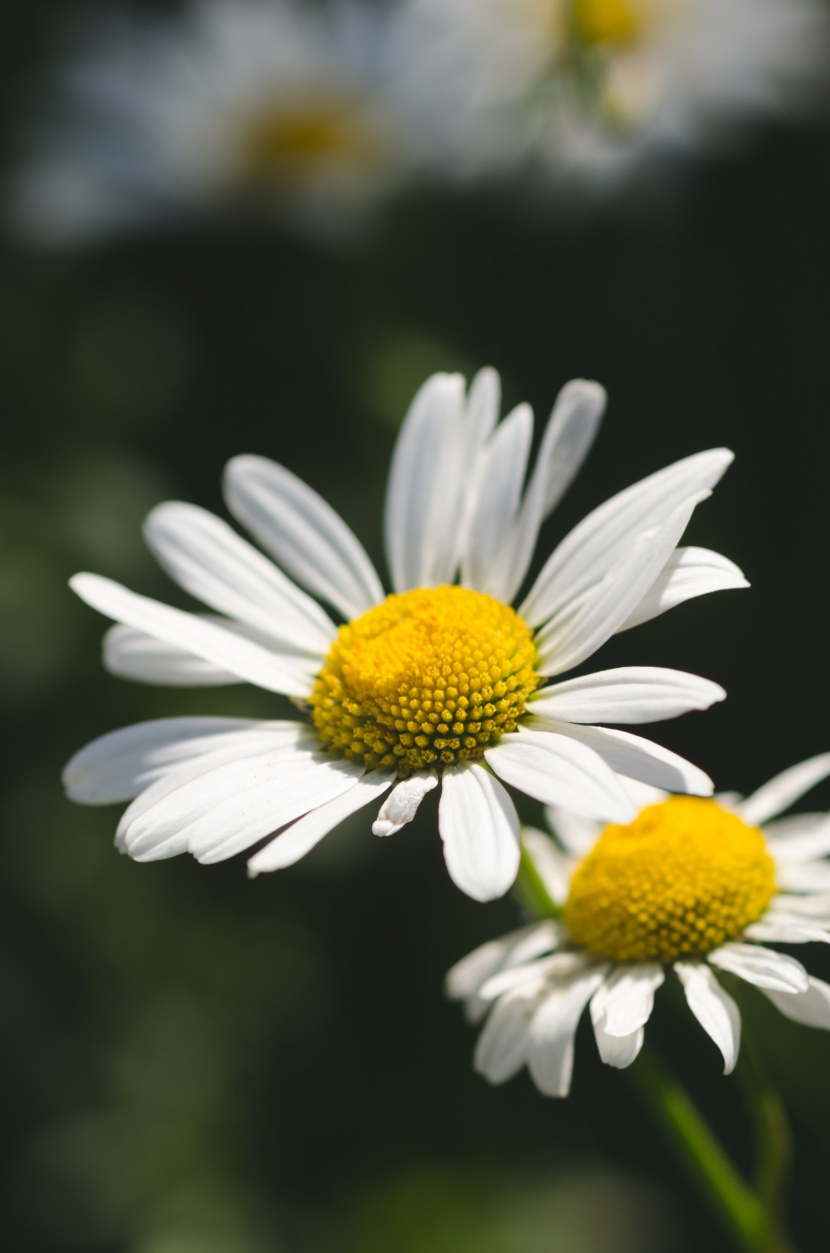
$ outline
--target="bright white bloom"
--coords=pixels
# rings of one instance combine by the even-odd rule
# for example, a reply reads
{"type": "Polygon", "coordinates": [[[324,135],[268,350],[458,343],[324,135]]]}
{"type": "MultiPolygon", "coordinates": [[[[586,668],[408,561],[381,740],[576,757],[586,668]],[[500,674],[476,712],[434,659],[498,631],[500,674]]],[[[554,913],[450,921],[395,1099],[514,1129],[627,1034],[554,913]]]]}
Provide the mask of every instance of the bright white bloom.
{"type": "Polygon", "coordinates": [[[716,683],[672,670],[636,666],[550,682],[588,659],[612,634],[636,625],[691,597],[746,582],[731,561],[704,549],[676,547],[696,505],[707,496],[733,457],[724,449],[699,453],[648,477],[597,508],[558,545],[516,612],[509,606],[525,580],[541,523],[564,493],[592,443],[606,399],[597,383],[571,381],[558,398],[526,483],[533,419],[528,405],[520,405],[499,424],[499,376],[484,369],[467,392],[460,375],[435,375],[419,391],[406,417],[394,453],[386,498],[385,541],[393,592],[389,597],[358,539],[318,495],[283,467],[258,456],[241,456],[228,463],[224,486],[228,507],[279,564],[279,569],[211,513],[184,503],[163,503],[150,513],[144,534],[157,559],[179,584],[220,616],[201,616],[165,606],[92,574],[77,575],[71,585],[86,602],[119,623],[105,638],[105,663],[113,673],[147,682],[180,685],[246,682],[292,697],[306,715],[299,721],[256,722],[229,718],[172,718],[120,730],[86,747],[68,765],[64,778],[71,798],[93,804],[132,800],[118,827],[117,845],[140,861],[190,852],[201,862],[219,862],[283,830],[248,862],[253,875],[296,862],[349,814],[386,796],[372,829],[385,836],[411,821],[424,795],[440,783],[439,823],[449,873],[460,888],[481,901],[502,895],[516,879],[520,856],[518,817],[504,782],[538,799],[605,820],[627,821],[634,809],[615,772],[670,789],[710,794],[711,781],[699,770],[648,740],[595,723],[645,723],[708,707],[725,695],[716,683]],[[310,593],[326,603],[345,622],[339,628],[310,593]]]}
{"type": "Polygon", "coordinates": [[[814,104],[830,58],[830,37],[825,6],[813,0],[410,0],[401,37],[401,88],[410,109],[434,129],[436,143],[443,142],[444,166],[466,175],[511,167],[530,156],[559,178],[614,179],[641,159],[672,151],[685,153],[732,144],[755,114],[786,114],[814,104]]]}
{"type": "Polygon", "coordinates": [[[448,995],[464,1001],[471,1022],[486,1020],[475,1053],[475,1068],[494,1084],[508,1080],[526,1064],[537,1087],[546,1095],[565,1097],[570,1089],[576,1028],[583,1010],[588,1006],[601,1060],[619,1069],[629,1066],[639,1054],[656,992],[669,973],[680,979],[690,1010],[721,1051],[727,1075],[738,1059],[741,1023],[738,1008],[715,974],[724,971],[759,988],[788,1019],[830,1031],[830,985],[809,975],[801,963],[764,945],[830,941],[830,814],[801,814],[773,821],[830,772],[830,754],[821,754],[782,773],[745,800],[735,795],[709,799],[673,796],[641,785],[625,785],[641,810],[631,825],[602,827],[557,807],[548,811],[561,847],[540,831],[524,830],[524,843],[559,914],[478,948],[449,971],[448,995]]]}
{"type": "Polygon", "coordinates": [[[190,0],[181,14],[164,19],[120,11],[108,17],[100,12],[78,36],[82,47],[59,81],[52,109],[44,108],[31,137],[32,156],[12,187],[11,213],[21,233],[45,242],[69,241],[200,216],[219,218],[234,210],[282,216],[302,226],[327,231],[350,227],[405,174],[411,147],[401,116],[383,86],[389,73],[384,61],[385,24],[350,0],[325,11],[290,0],[190,0]]]}

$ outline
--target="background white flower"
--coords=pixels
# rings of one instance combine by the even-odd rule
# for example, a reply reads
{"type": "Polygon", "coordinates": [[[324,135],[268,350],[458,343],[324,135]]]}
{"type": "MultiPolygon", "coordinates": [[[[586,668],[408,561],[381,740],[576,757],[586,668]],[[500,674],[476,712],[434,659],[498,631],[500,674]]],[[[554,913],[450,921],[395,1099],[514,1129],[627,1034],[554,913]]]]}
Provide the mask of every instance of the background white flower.
{"type": "Polygon", "coordinates": [[[251,874],[293,864],[346,817],[391,790],[374,823],[376,834],[387,835],[411,820],[425,794],[441,783],[439,823],[449,873],[465,893],[482,900],[502,895],[515,880],[520,856],[518,818],[504,782],[540,800],[606,820],[626,820],[634,811],[617,773],[676,790],[711,793],[712,783],[701,770],[644,738],[595,723],[644,723],[707,707],[725,695],[716,683],[677,671],[636,666],[550,683],[588,658],[610,637],[697,595],[746,583],[734,564],[708,550],[676,547],[692,513],[732,460],[720,449],[686,458],[618,494],[587,516],[555,549],[517,610],[508,607],[525,580],[541,524],[567,489],[593,441],[606,399],[598,384],[574,380],[560,392],[526,484],[533,420],[529,407],[521,404],[499,424],[499,376],[484,369],[469,389],[459,375],[433,375],[414,398],[395,448],[386,498],[385,539],[393,592],[388,598],[363,547],[332,509],[289,471],[261,457],[238,456],[226,468],[225,493],[229,508],[280,565],[281,570],[211,513],[176,501],[158,506],[148,517],[144,535],[157,558],[178,584],[220,616],[202,616],[167,607],[90,573],[71,581],[82,599],[119,623],[105,638],[105,664],[115,673],[147,682],[181,685],[247,682],[291,697],[310,712],[310,721],[256,722],[217,718],[167,719],[114,732],[86,747],[69,763],[64,778],[71,798],[88,803],[132,800],[118,827],[117,846],[142,861],[189,851],[203,863],[222,860],[285,828],[249,861],[251,874]],[[314,596],[346,621],[340,629],[314,596]]]}
{"type": "Polygon", "coordinates": [[[504,1082],[526,1065],[538,1089],[548,1096],[566,1096],[570,1090],[576,1026],[588,1005],[601,1060],[619,1069],[629,1066],[640,1052],[655,993],[671,970],[680,978],[690,1010],[721,1051],[727,1075],[738,1061],[741,1022],[737,1004],[716,978],[715,970],[725,971],[759,988],[788,1019],[830,1031],[830,985],[810,975],[796,959],[765,947],[766,943],[830,942],[830,814],[800,814],[780,820],[779,815],[830,773],[830,754],[822,754],[784,772],[744,800],[732,794],[715,800],[669,797],[658,790],[626,783],[641,812],[632,827],[603,833],[601,826],[555,806],[548,813],[562,849],[542,832],[526,829],[522,837],[552,900],[565,908],[563,917],[533,924],[479,948],[458,963],[447,976],[448,995],[464,1001],[471,1022],[486,1020],[475,1053],[475,1068],[493,1083],[504,1082]]]}

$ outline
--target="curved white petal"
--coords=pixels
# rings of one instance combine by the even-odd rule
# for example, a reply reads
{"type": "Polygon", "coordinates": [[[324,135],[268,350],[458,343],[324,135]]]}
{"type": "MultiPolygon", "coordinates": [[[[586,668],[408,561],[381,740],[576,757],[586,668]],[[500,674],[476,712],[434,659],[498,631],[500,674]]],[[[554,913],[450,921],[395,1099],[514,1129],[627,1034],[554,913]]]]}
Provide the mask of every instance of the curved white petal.
{"type": "Polygon", "coordinates": [[[654,667],[626,667],[591,674],[545,687],[527,706],[529,714],[578,723],[645,723],[673,718],[693,710],[703,710],[726,697],[725,690],[717,684],[699,676],[674,670],[654,667]]]}
{"type": "Polygon", "coordinates": [[[720,1050],[724,1059],[724,1074],[730,1074],[734,1069],[739,1054],[741,1026],[738,1008],[732,997],[720,986],[711,970],[703,963],[675,963],[674,968],[683,985],[688,1005],[695,1017],[720,1050]]]}
{"type": "Polygon", "coordinates": [[[662,966],[656,963],[643,963],[617,966],[592,1000],[592,1017],[595,1025],[600,1022],[606,1034],[613,1037],[626,1037],[647,1023],[653,1008],[655,993],[663,983],[665,976],[662,966]]]}
{"type": "Polygon", "coordinates": [[[617,631],[625,631],[652,619],[690,599],[716,591],[746,588],[749,584],[739,567],[721,554],[698,547],[677,548],[651,587],[617,631]]]}
{"type": "Polygon", "coordinates": [[[763,988],[763,992],[782,1014],[800,1024],[830,1031],[830,985],[810,975],[808,990],[798,993],[785,993],[763,988]]]}
{"type": "Polygon", "coordinates": [[[390,795],[383,803],[377,817],[372,826],[372,830],[375,835],[383,837],[396,833],[406,824],[413,820],[424,797],[438,785],[438,777],[434,771],[421,775],[414,775],[397,783],[390,795]]]}
{"type": "Polygon", "coordinates": [[[162,775],[181,764],[194,760],[207,753],[248,742],[262,743],[262,737],[272,737],[275,744],[291,735],[296,724],[287,722],[263,722],[249,719],[214,717],[172,717],[132,725],[106,734],[89,743],[71,758],[63,771],[63,784],[70,799],[80,803],[102,805],[132,799],[162,775]]]}
{"type": "MultiPolygon", "coordinates": [[[[521,616],[532,626],[539,626],[589,588],[603,582],[620,561],[638,535],[663,528],[676,512],[680,503],[714,487],[734,457],[728,450],[715,449],[686,458],[629,487],[593,511],[562,541],[544,567],[520,610],[521,616]]],[[[625,621],[647,589],[643,589],[638,599],[627,608],[618,625],[625,621]]],[[[670,557],[670,551],[654,574],[655,580],[670,557]]]]}
{"type": "Polygon", "coordinates": [[[311,691],[310,671],[296,659],[277,654],[212,622],[137,594],[108,579],[86,573],[73,576],[69,585],[85,602],[102,613],[127,625],[152,635],[166,643],[189,651],[208,662],[262,688],[304,698],[311,691]]]}
{"type": "Polygon", "coordinates": [[[583,463],[595,439],[607,401],[605,389],[597,382],[574,378],[564,385],[555,402],[538,453],[528,493],[532,492],[537,477],[543,482],[542,517],[547,517],[561,500],[583,463]]]}
{"type": "Polygon", "coordinates": [[[499,424],[480,457],[474,485],[474,504],[471,511],[468,537],[462,561],[462,584],[505,601],[512,598],[506,594],[507,573],[513,530],[516,524],[533,433],[533,415],[529,405],[521,404],[499,424]]]}
{"type": "Polygon", "coordinates": [[[478,453],[497,416],[493,402],[498,400],[498,390],[490,371],[466,403],[463,378],[459,375],[436,374],[426,381],[414,398],[401,429],[393,455],[387,490],[384,519],[387,558],[394,588],[398,592],[421,586],[433,586],[453,580],[458,566],[470,505],[478,453]]]}
{"type": "Polygon", "coordinates": [[[808,985],[807,973],[801,963],[791,957],[758,945],[729,942],[708,954],[709,963],[729,972],[756,986],[787,992],[804,992],[808,985]]]}
{"type": "Polygon", "coordinates": [[[566,1097],[570,1089],[573,1065],[575,1031],[580,1017],[588,1001],[606,977],[607,966],[603,965],[579,972],[550,992],[533,1017],[527,1049],[527,1064],[534,1082],[543,1094],[555,1097],[566,1097]]]}
{"type": "MultiPolygon", "coordinates": [[[[105,633],[102,643],[102,664],[112,675],[140,683],[180,687],[233,685],[244,681],[240,676],[203,659],[184,649],[157,639],[143,631],[117,623],[105,633]]],[[[238,634],[238,628],[228,622],[224,628],[238,634]]]]}
{"type": "Polygon", "coordinates": [[[830,854],[830,817],[826,814],[800,814],[765,825],[763,833],[769,851],[777,863],[804,862],[830,854]]]}
{"type": "Polygon", "coordinates": [[[561,851],[551,838],[543,832],[528,826],[522,826],[521,833],[522,843],[529,853],[536,871],[551,899],[558,904],[564,904],[568,894],[572,875],[576,865],[576,860],[561,851]]]}
{"type": "Polygon", "coordinates": [[[324,658],[336,633],[335,626],[317,603],[298,588],[266,558],[240,537],[218,517],[196,506],[177,502],[167,502],[153,509],[144,523],[144,535],[157,560],[181,587],[217,611],[252,626],[292,650],[310,654],[319,660],[324,658]]]}
{"type": "Polygon", "coordinates": [[[562,952],[556,951],[520,966],[505,962],[504,968],[492,976],[482,984],[478,994],[483,1001],[492,1001],[516,987],[542,979],[552,986],[563,978],[570,978],[575,972],[583,970],[591,959],[581,950],[569,950],[562,952]]]}
{"type": "Polygon", "coordinates": [[[776,862],[776,879],[779,888],[786,891],[810,893],[824,893],[830,891],[830,862],[824,859],[820,861],[776,862]]]}
{"type": "Polygon", "coordinates": [[[817,942],[830,943],[830,930],[819,926],[809,924],[806,919],[793,918],[789,919],[781,915],[768,915],[762,920],[746,927],[743,933],[745,938],[766,943],[783,943],[787,944],[817,942]]]}
{"type": "Polygon", "coordinates": [[[786,917],[795,916],[814,920],[818,926],[830,926],[830,893],[822,893],[798,895],[782,893],[779,892],[773,899],[764,919],[774,916],[782,915],[786,917]]]}
{"type": "Polygon", "coordinates": [[[284,467],[261,456],[244,455],[233,458],[226,467],[223,484],[225,497],[230,510],[255,536],[263,546],[297,582],[333,606],[348,619],[359,616],[384,599],[383,588],[372,564],[363,547],[339,515],[312,489],[284,467]]]}
{"type": "Polygon", "coordinates": [[[444,770],[439,808],[439,829],[444,845],[444,856],[450,876],[459,888],[474,899],[484,901],[501,897],[512,885],[519,870],[520,852],[517,815],[509,795],[493,775],[476,763],[444,770]]]}
{"type": "Polygon", "coordinates": [[[506,782],[545,804],[558,804],[603,821],[628,822],[634,819],[635,811],[614,773],[594,751],[567,736],[544,732],[529,731],[505,735],[498,744],[485,752],[485,759],[494,771],[506,782]]]}
{"type": "Polygon", "coordinates": [[[550,618],[543,622],[536,635],[539,673],[550,676],[564,672],[582,663],[615,633],[657,577],[685,530],[694,509],[709,493],[699,493],[682,501],[660,525],[632,536],[627,546],[619,551],[616,564],[608,567],[602,579],[585,589],[570,593],[565,589],[550,618]]]}
{"type": "Polygon", "coordinates": [[[778,815],[830,774],[830,753],[825,753],[807,760],[782,772],[743,801],[738,811],[745,822],[754,825],[762,824],[778,815]]]}
{"type": "Polygon", "coordinates": [[[566,736],[589,747],[602,758],[612,771],[666,792],[679,792],[705,796],[710,796],[715,788],[711,780],[702,770],[656,743],[631,733],[609,728],[539,719],[537,728],[566,736]]]}
{"type": "Polygon", "coordinates": [[[291,825],[252,857],[248,862],[248,875],[252,877],[294,864],[314,847],[336,826],[379,796],[391,786],[392,778],[388,773],[371,772],[356,777],[349,790],[315,809],[291,825]]]}
{"type": "Polygon", "coordinates": [[[530,1023],[545,992],[544,983],[540,981],[534,984],[525,985],[506,994],[496,1003],[487,1019],[477,1042],[474,1057],[474,1069],[492,1084],[505,1082],[519,1071],[527,1059],[530,1023]]]}
{"type": "Polygon", "coordinates": [[[546,818],[551,829],[568,854],[576,858],[581,858],[592,848],[603,828],[603,823],[583,815],[576,814],[569,808],[557,805],[548,805],[545,810],[546,818]]]}
{"type": "Polygon", "coordinates": [[[590,1006],[595,1038],[601,1060],[606,1064],[618,1069],[624,1069],[631,1065],[641,1051],[645,1038],[644,1028],[639,1028],[626,1037],[613,1036],[607,1033],[601,1019],[594,1020],[593,999],[590,1006]]]}
{"type": "Polygon", "coordinates": [[[549,951],[559,933],[557,928],[549,919],[541,923],[534,922],[495,940],[488,941],[468,954],[453,966],[445,977],[445,993],[451,999],[462,1000],[477,993],[484,982],[508,963],[510,957],[517,945],[526,946],[530,941],[530,956],[525,955],[521,960],[525,961],[549,951]]]}

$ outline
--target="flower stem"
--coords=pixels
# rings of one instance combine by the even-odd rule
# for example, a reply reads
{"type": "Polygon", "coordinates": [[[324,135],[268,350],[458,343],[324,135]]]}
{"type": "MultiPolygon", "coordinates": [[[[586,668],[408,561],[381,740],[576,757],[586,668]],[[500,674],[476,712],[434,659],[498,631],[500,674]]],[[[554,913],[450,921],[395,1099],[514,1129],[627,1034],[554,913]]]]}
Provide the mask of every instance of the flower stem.
{"type": "Polygon", "coordinates": [[[539,918],[559,918],[563,912],[561,906],[554,901],[526,846],[522,842],[520,867],[514,890],[517,896],[531,916],[539,918]]]}
{"type": "Polygon", "coordinates": [[[747,1253],[793,1253],[790,1245],[781,1241],[777,1232],[771,1227],[767,1205],[745,1182],[682,1087],[656,1055],[652,1047],[633,1067],[630,1073],[646,1103],[673,1143],[677,1152],[711,1206],[734,1237],[736,1245],[747,1253]]]}
{"type": "Polygon", "coordinates": [[[745,1039],[737,1074],[750,1115],[754,1124],[757,1156],[755,1176],[757,1193],[765,1214],[766,1243],[761,1246],[765,1253],[795,1253],[786,1224],[786,1195],[792,1163],[793,1144],[789,1121],[781,1098],[771,1085],[751,1041],[745,1039]]]}

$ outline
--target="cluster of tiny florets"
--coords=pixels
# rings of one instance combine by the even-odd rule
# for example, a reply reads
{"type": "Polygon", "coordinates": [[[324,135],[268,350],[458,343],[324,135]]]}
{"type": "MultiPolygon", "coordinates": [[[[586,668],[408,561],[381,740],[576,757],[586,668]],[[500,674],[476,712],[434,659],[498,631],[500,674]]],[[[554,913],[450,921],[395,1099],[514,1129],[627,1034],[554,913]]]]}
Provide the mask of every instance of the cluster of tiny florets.
{"type": "Polygon", "coordinates": [[[761,833],[713,801],[689,797],[675,797],[646,809],[628,826],[608,826],[575,872],[563,917],[574,941],[585,949],[618,961],[664,961],[702,955],[736,937],[762,914],[775,892],[774,866],[761,833]]]}
{"type": "Polygon", "coordinates": [[[458,587],[442,586],[392,595],[359,618],[341,627],[317,680],[310,701],[313,722],[325,746],[343,756],[361,759],[368,768],[394,768],[399,776],[476,759],[501,736],[517,729],[527,699],[541,681],[534,668],[536,654],[530,629],[513,609],[485,594],[458,587]]]}

